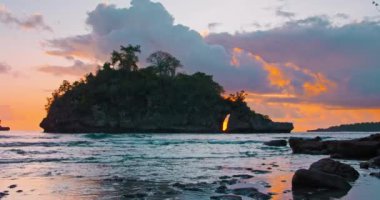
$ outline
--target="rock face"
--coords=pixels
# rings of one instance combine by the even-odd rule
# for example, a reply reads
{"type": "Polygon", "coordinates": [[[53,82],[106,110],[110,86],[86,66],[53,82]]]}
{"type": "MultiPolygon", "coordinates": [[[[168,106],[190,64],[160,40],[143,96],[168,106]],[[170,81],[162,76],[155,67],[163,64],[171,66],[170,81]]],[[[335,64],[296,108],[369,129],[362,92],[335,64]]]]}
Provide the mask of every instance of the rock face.
{"type": "Polygon", "coordinates": [[[285,140],[270,140],[272,141],[264,142],[264,145],[271,146],[287,146],[287,141],[285,140]]]}
{"type": "Polygon", "coordinates": [[[354,181],[359,178],[359,173],[354,168],[349,165],[327,158],[318,161],[312,164],[309,169],[311,170],[325,172],[325,173],[334,174],[342,177],[349,181],[354,181]]]}
{"type": "Polygon", "coordinates": [[[234,133],[290,133],[294,127],[292,123],[280,122],[274,122],[270,120],[268,116],[265,116],[260,114],[256,114],[252,115],[247,110],[237,109],[231,112],[228,127],[227,132],[234,133]]]}
{"type": "Polygon", "coordinates": [[[348,181],[355,181],[359,177],[359,173],[353,168],[349,165],[332,160],[328,158],[324,158],[314,163],[307,169],[300,169],[296,171],[293,177],[292,182],[292,189],[295,191],[316,191],[320,189],[339,190],[344,195],[352,188],[348,181]]]}
{"type": "Polygon", "coordinates": [[[374,134],[367,137],[362,138],[358,139],[338,141],[323,141],[318,137],[313,139],[299,138],[289,138],[289,144],[295,154],[319,154],[324,155],[329,154],[335,158],[360,159],[368,159],[377,156],[378,152],[380,148],[380,134],[374,134]]]}
{"type": "Polygon", "coordinates": [[[320,188],[331,189],[348,190],[352,187],[351,186],[345,179],[337,175],[336,175],[314,170],[301,169],[296,171],[293,177],[292,182],[292,189],[294,190],[298,190],[308,188],[312,189],[311,188],[315,189],[320,188]]]}

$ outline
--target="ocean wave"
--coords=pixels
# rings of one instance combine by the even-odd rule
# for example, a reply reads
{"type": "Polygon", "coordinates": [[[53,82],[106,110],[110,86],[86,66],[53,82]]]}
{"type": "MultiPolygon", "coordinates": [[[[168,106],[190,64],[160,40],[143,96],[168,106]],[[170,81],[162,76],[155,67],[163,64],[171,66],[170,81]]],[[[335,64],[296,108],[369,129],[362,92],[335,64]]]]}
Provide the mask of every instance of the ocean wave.
{"type": "Polygon", "coordinates": [[[16,138],[16,136],[4,135],[0,135],[0,139],[7,139],[12,138],[16,138]]]}
{"type": "Polygon", "coordinates": [[[207,142],[210,144],[251,144],[262,143],[262,141],[254,140],[240,140],[242,141],[236,140],[208,140],[207,142]]]}
{"type": "Polygon", "coordinates": [[[48,147],[65,146],[70,146],[68,147],[75,146],[87,146],[91,144],[92,144],[92,142],[86,141],[71,141],[69,142],[16,142],[0,143],[0,147],[33,147],[37,146],[44,147],[48,147]]]}
{"type": "Polygon", "coordinates": [[[54,154],[59,152],[57,151],[27,151],[20,149],[11,149],[7,151],[11,152],[21,155],[31,155],[46,154],[54,154]]]}
{"type": "Polygon", "coordinates": [[[100,133],[92,133],[90,134],[85,134],[83,137],[91,139],[103,139],[113,137],[113,135],[112,134],[100,133]]]}
{"type": "Polygon", "coordinates": [[[67,142],[67,146],[72,147],[74,147],[79,146],[77,147],[84,146],[90,146],[88,145],[92,144],[92,142],[86,141],[70,141],[72,142],[67,142]]]}
{"type": "Polygon", "coordinates": [[[195,160],[214,159],[222,159],[241,158],[246,158],[247,156],[238,155],[234,156],[206,156],[202,157],[192,156],[172,157],[150,156],[152,157],[139,156],[135,156],[129,155],[123,157],[123,161],[128,160],[134,160],[138,159],[149,160],[195,160]]]}
{"type": "Polygon", "coordinates": [[[47,147],[62,146],[62,143],[50,142],[10,142],[8,143],[0,143],[0,147],[21,147],[38,146],[47,147]]]}
{"type": "Polygon", "coordinates": [[[246,144],[253,144],[262,143],[261,141],[253,140],[247,140],[243,141],[231,140],[142,140],[138,141],[130,141],[126,142],[129,144],[140,145],[144,145],[148,144],[161,146],[172,145],[191,144],[229,144],[233,145],[246,144]]]}
{"type": "Polygon", "coordinates": [[[55,162],[60,162],[69,160],[71,159],[63,158],[47,158],[37,159],[33,159],[27,158],[29,159],[0,159],[0,164],[14,164],[31,163],[38,163],[55,162]]]}

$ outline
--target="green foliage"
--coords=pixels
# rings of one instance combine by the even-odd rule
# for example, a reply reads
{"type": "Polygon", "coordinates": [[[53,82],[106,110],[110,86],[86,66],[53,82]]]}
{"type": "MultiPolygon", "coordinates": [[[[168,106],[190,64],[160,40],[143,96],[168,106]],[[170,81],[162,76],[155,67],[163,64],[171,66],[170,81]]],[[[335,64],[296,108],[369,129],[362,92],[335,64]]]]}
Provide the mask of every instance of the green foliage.
{"type": "Polygon", "coordinates": [[[60,97],[63,95],[73,87],[68,80],[63,80],[63,81],[59,88],[58,89],[53,91],[52,96],[47,98],[47,105],[46,103],[45,108],[48,112],[49,111],[52,104],[55,101],[60,97]]]}
{"type": "Polygon", "coordinates": [[[140,46],[121,47],[120,52],[113,51],[110,63],[106,62],[95,74],[90,73],[81,80],[71,84],[67,81],[63,82],[59,89],[53,92],[52,97],[48,98],[48,103],[46,107],[48,114],[47,118],[54,123],[61,123],[53,126],[60,131],[74,131],[66,129],[68,118],[72,121],[70,125],[77,124],[76,128],[82,126],[86,128],[85,132],[92,130],[108,132],[150,130],[161,131],[180,131],[189,127],[199,129],[219,131],[221,122],[227,113],[234,109],[238,112],[252,114],[256,114],[249,109],[244,101],[246,94],[243,90],[226,98],[222,98],[223,88],[219,84],[213,81],[212,76],[200,72],[190,75],[180,73],[176,75],[176,69],[182,66],[179,60],[168,53],[160,51],[154,53],[147,59],[153,66],[137,69],[138,57],[134,54],[140,51],[140,46]],[[112,69],[111,65],[119,67],[112,69]]]}
{"type": "Polygon", "coordinates": [[[137,55],[135,54],[141,52],[139,44],[135,46],[129,45],[127,47],[121,46],[120,52],[114,51],[112,52],[111,59],[111,64],[118,67],[120,69],[128,71],[136,71],[138,68],[137,64],[139,60],[137,55]]]}
{"type": "Polygon", "coordinates": [[[239,91],[241,92],[237,92],[234,94],[230,94],[228,98],[230,101],[237,102],[244,102],[247,95],[247,93],[243,90],[239,91]]]}
{"type": "Polygon", "coordinates": [[[146,60],[150,63],[156,68],[159,75],[164,75],[172,77],[174,77],[177,69],[178,68],[182,67],[182,66],[179,60],[178,60],[174,57],[168,53],[166,52],[161,51],[157,51],[149,56],[146,60]]]}

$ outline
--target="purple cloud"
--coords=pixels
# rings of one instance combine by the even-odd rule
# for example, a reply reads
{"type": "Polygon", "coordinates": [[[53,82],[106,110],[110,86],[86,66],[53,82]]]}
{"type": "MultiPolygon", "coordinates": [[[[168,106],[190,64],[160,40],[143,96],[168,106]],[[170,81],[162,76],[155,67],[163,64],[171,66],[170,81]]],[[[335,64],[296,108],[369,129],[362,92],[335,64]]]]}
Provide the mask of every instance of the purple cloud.
{"type": "Polygon", "coordinates": [[[0,62],[0,74],[4,74],[10,72],[11,68],[11,67],[4,63],[0,62]]]}
{"type": "Polygon", "coordinates": [[[86,74],[87,73],[92,72],[96,70],[97,66],[96,64],[90,64],[82,63],[84,62],[78,60],[74,60],[74,64],[70,66],[59,66],[47,65],[38,67],[38,71],[52,74],[58,76],[67,75],[78,76],[82,76],[86,74]]]}
{"type": "Polygon", "coordinates": [[[227,49],[237,47],[249,52],[253,52],[261,56],[269,62],[280,63],[292,62],[302,68],[323,74],[327,79],[336,83],[336,89],[331,93],[326,93],[310,99],[302,99],[312,102],[330,104],[335,106],[352,107],[380,107],[380,85],[377,80],[380,75],[380,68],[378,56],[380,49],[380,22],[366,21],[339,26],[333,26],[329,20],[323,17],[313,17],[302,20],[291,21],[280,27],[265,31],[245,33],[230,34],[226,33],[214,34],[209,35],[206,39],[208,43],[222,45],[227,49]]]}
{"type": "Polygon", "coordinates": [[[31,15],[24,19],[21,19],[12,14],[6,7],[0,4],[0,22],[5,24],[12,25],[25,29],[34,29],[48,31],[52,31],[52,28],[46,24],[42,15],[40,14],[35,14],[31,15]]]}

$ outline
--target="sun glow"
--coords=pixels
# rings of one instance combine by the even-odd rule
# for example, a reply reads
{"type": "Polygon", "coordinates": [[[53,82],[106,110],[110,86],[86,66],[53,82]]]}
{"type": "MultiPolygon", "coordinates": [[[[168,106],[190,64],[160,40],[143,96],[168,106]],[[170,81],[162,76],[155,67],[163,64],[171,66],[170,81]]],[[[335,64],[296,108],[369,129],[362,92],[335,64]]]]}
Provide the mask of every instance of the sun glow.
{"type": "Polygon", "coordinates": [[[225,118],[223,122],[223,126],[222,129],[224,133],[228,128],[228,126],[230,115],[229,113],[225,118]]]}

